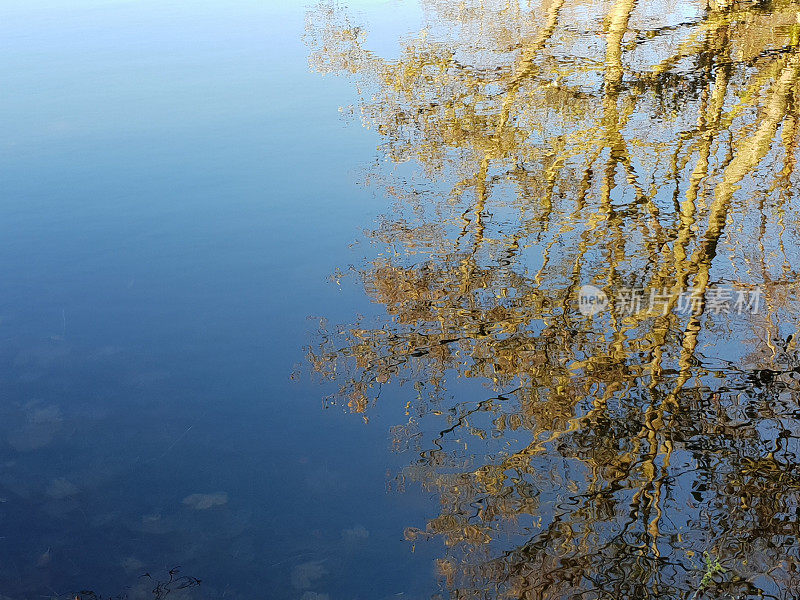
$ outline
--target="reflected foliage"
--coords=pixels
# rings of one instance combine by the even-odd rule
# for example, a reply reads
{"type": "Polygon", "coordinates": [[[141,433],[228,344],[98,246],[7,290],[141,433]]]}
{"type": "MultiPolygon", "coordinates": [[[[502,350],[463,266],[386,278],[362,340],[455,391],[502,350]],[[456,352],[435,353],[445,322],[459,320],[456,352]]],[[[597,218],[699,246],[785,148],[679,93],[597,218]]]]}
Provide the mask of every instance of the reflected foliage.
{"type": "Polygon", "coordinates": [[[90,590],[86,590],[74,595],[70,595],[69,600],[131,600],[135,598],[150,598],[154,600],[163,600],[169,596],[174,597],[188,598],[185,591],[199,587],[202,583],[200,579],[180,574],[180,566],[169,570],[166,575],[155,579],[150,573],[143,574],[139,579],[139,584],[133,592],[111,597],[101,596],[90,590]]]}
{"type": "Polygon", "coordinates": [[[800,357],[796,345],[798,244],[797,175],[800,7],[796,2],[714,2],[546,0],[542,2],[422,0],[426,26],[416,34],[401,36],[398,56],[385,58],[370,50],[368,26],[340,5],[322,5],[308,13],[306,38],[313,70],[350,76],[362,95],[355,113],[380,135],[383,160],[367,174],[369,183],[396,200],[396,209],[368,233],[377,255],[357,273],[369,298],[383,308],[386,316],[332,329],[323,325],[308,356],[314,371],[340,385],[336,398],[364,417],[379,409],[382,387],[412,385],[406,421],[393,429],[396,446],[416,455],[397,482],[414,482],[441,498],[440,514],[405,531],[410,542],[439,538],[448,548],[436,566],[452,598],[795,598],[800,593],[798,427],[800,357]],[[758,310],[732,311],[712,301],[727,287],[762,294],[758,310]],[[577,292],[586,283],[603,290],[610,300],[609,309],[589,317],[578,310],[577,292]],[[621,301],[625,289],[658,295],[660,308],[621,301]]]}

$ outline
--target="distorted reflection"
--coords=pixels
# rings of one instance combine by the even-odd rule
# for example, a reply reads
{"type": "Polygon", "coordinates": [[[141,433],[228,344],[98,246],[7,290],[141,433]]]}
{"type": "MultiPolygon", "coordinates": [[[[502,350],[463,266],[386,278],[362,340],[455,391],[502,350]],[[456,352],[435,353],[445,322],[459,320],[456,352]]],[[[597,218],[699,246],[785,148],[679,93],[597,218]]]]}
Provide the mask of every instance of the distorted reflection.
{"type": "Polygon", "coordinates": [[[367,175],[371,186],[396,200],[396,209],[368,234],[377,251],[359,274],[368,297],[386,309],[383,323],[364,319],[338,329],[322,328],[308,356],[315,371],[341,385],[338,398],[363,417],[381,409],[381,388],[408,383],[407,421],[393,428],[396,446],[412,450],[414,458],[397,480],[435,492],[441,503],[440,514],[405,530],[409,544],[440,538],[448,548],[436,567],[453,598],[795,598],[800,593],[798,427],[800,357],[796,348],[798,241],[797,173],[800,7],[796,2],[583,1],[421,0],[426,27],[400,39],[400,55],[386,59],[370,50],[369,25],[340,5],[321,5],[308,13],[306,34],[312,69],[350,76],[362,96],[356,114],[380,135],[382,160],[367,175]],[[592,284],[606,310],[581,311],[580,289],[592,284]]]}

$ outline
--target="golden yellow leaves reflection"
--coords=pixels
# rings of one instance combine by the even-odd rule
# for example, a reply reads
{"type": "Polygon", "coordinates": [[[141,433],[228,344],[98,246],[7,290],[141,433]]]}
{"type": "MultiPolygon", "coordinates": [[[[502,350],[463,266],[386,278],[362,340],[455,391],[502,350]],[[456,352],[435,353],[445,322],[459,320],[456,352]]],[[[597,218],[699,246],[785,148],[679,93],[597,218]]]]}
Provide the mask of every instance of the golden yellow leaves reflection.
{"type": "Polygon", "coordinates": [[[418,35],[402,37],[399,58],[383,58],[369,50],[368,30],[338,5],[323,5],[309,12],[307,35],[314,70],[351,76],[360,90],[362,123],[381,134],[381,152],[389,159],[368,178],[400,204],[369,236],[387,250],[360,272],[366,293],[388,314],[385,322],[364,321],[332,333],[323,327],[309,357],[314,370],[340,383],[340,394],[353,412],[369,413],[384,386],[413,382],[415,398],[408,407],[409,423],[395,428],[397,446],[419,452],[402,476],[438,494],[442,510],[423,530],[407,529],[407,538],[438,537],[450,548],[436,567],[454,597],[585,598],[794,597],[798,589],[797,375],[800,367],[795,347],[798,216],[795,202],[800,62],[800,6],[794,2],[547,1],[531,7],[519,2],[422,0],[427,24],[418,35]],[[721,288],[757,290],[765,297],[759,311],[723,311],[710,301],[721,288]],[[590,282],[611,298],[608,310],[588,318],[577,310],[576,293],[590,282]],[[628,288],[658,295],[664,310],[625,309],[619,293],[628,288]],[[679,310],[688,289],[694,294],[689,310],[679,310]]]}

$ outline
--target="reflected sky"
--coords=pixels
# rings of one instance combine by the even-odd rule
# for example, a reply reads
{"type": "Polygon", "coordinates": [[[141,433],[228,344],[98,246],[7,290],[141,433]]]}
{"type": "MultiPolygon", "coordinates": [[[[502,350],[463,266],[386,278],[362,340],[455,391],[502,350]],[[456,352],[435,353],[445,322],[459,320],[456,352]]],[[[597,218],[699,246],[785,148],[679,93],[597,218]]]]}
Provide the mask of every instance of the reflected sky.
{"type": "Polygon", "coordinates": [[[345,271],[386,314],[355,316],[343,323],[322,323],[308,357],[310,367],[331,383],[330,401],[367,420],[386,409],[385,391],[407,386],[406,417],[392,429],[395,447],[409,458],[397,481],[438,495],[439,510],[405,531],[410,544],[445,543],[436,567],[441,584],[454,598],[793,598],[798,594],[797,377],[796,322],[798,84],[800,27],[795,3],[683,2],[448,2],[424,0],[425,27],[400,39],[401,53],[385,57],[370,47],[371,32],[358,13],[327,3],[309,13],[307,29],[312,69],[348,77],[361,95],[354,119],[380,134],[379,159],[365,174],[365,182],[392,200],[391,208],[366,235],[374,251],[370,259],[345,271]]]}
{"type": "Polygon", "coordinates": [[[0,6],[0,170],[3,188],[0,256],[0,596],[72,598],[79,590],[141,598],[280,598],[306,600],[349,598],[793,598],[798,588],[797,372],[796,315],[797,212],[795,199],[800,25],[794,3],[664,2],[354,2],[305,5],[279,2],[81,2],[0,6]],[[762,311],[731,314],[710,310],[709,298],[722,288],[763,292],[762,311]],[[624,289],[658,290],[666,310],[625,309],[624,289]],[[608,309],[594,316],[580,312],[576,293],[587,283],[606,294],[608,309]],[[203,584],[178,590],[168,571],[177,567],[203,584]],[[702,300],[686,304],[682,293],[691,286],[702,300]]]}
{"type": "Polygon", "coordinates": [[[386,435],[391,416],[368,427],[336,411],[321,411],[320,389],[307,380],[290,380],[309,337],[309,315],[348,315],[367,301],[327,280],[339,265],[354,261],[349,243],[380,211],[372,194],[355,185],[354,169],[374,155],[375,138],[345,124],[337,108],[356,99],[346,82],[322,81],[308,71],[303,35],[305,8],[281,3],[84,2],[5,4],[0,8],[0,116],[3,195],[0,258],[0,412],[0,593],[13,599],[68,594],[84,589],[149,598],[143,572],[162,579],[173,566],[204,581],[197,598],[298,598],[307,593],[369,597],[436,590],[431,562],[405,545],[400,522],[419,520],[429,502],[422,494],[386,496],[386,470],[392,460],[386,435]],[[409,580],[410,569],[430,576],[409,580]]]}

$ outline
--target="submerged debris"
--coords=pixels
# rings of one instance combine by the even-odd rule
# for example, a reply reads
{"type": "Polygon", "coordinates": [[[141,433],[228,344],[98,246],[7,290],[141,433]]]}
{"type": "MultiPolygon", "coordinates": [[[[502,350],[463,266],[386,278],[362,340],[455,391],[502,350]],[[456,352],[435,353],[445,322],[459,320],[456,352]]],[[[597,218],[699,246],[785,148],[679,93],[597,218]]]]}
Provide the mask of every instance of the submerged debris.
{"type": "Polygon", "coordinates": [[[310,561],[296,566],[292,571],[291,576],[291,582],[293,587],[298,590],[304,590],[310,588],[314,585],[315,581],[323,577],[328,574],[328,570],[323,565],[323,561],[310,561]]]}
{"type": "Polygon", "coordinates": [[[204,494],[192,494],[183,499],[182,503],[196,510],[205,510],[213,507],[227,504],[228,500],[228,494],[225,492],[216,492],[218,493],[204,494]]]}
{"type": "Polygon", "coordinates": [[[58,478],[53,480],[48,487],[46,492],[49,497],[56,499],[62,499],[79,494],[79,488],[65,478],[58,478]]]}
{"type": "MultiPolygon", "coordinates": [[[[151,581],[154,587],[150,590],[150,594],[154,600],[162,600],[174,592],[200,586],[201,580],[190,576],[180,575],[180,567],[176,567],[168,571],[166,579],[155,580],[150,573],[145,573],[140,578],[151,581]]],[[[133,600],[127,593],[115,596],[101,596],[92,591],[86,590],[71,595],[66,600],[133,600]]]]}

